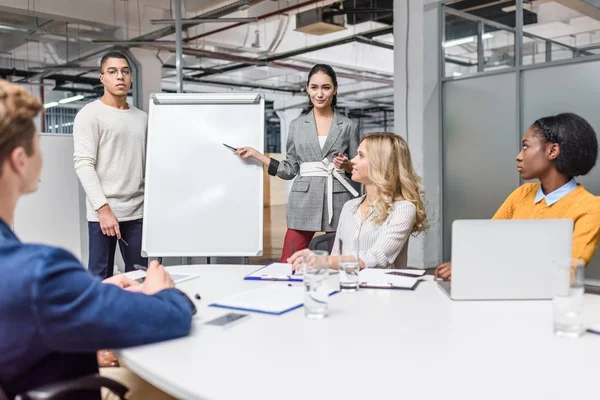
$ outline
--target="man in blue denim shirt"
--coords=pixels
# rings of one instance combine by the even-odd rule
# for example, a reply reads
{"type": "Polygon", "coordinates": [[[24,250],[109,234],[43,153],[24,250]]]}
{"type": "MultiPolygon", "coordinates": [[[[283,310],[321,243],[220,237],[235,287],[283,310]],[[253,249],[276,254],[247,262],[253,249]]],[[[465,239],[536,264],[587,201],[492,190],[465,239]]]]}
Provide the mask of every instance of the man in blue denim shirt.
{"type": "MultiPolygon", "coordinates": [[[[97,372],[96,350],[134,346],[185,336],[190,331],[194,305],[184,294],[176,289],[168,273],[157,262],[151,263],[143,286],[119,274],[102,282],[87,272],[73,255],[63,250],[47,246],[21,243],[11,230],[17,201],[22,195],[36,190],[42,165],[38,136],[32,119],[43,109],[39,101],[22,87],[0,80],[0,380],[0,385],[10,398],[21,392],[46,384],[97,372]]],[[[99,393],[78,394],[76,398],[99,397],[99,393]]]]}

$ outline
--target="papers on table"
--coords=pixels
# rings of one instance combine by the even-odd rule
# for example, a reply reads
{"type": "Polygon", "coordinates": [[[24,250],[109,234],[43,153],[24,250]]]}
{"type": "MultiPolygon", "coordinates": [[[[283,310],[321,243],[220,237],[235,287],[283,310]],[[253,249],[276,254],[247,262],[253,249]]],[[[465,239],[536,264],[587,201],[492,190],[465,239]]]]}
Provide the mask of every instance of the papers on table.
{"type": "MultiPolygon", "coordinates": [[[[302,286],[292,286],[277,284],[273,284],[265,286],[228,297],[211,304],[209,306],[244,311],[261,313],[275,315],[281,315],[302,306],[304,301],[304,294],[305,288],[302,286]]],[[[337,293],[339,291],[330,290],[329,295],[337,293]]]]}
{"type": "Polygon", "coordinates": [[[292,265],[285,263],[273,263],[261,268],[248,275],[243,279],[248,280],[255,280],[278,281],[294,281],[301,282],[303,279],[302,273],[292,274],[292,265]]]}
{"type": "MultiPolygon", "coordinates": [[[[252,280],[275,281],[282,281],[303,282],[303,276],[301,271],[292,274],[292,265],[287,263],[273,263],[265,266],[244,277],[244,280],[252,280]]],[[[332,275],[338,273],[339,271],[330,269],[328,274],[332,275]]]]}
{"type": "Polygon", "coordinates": [[[424,270],[400,269],[380,269],[370,268],[368,269],[364,269],[359,273],[360,287],[363,288],[373,288],[400,289],[411,290],[415,289],[425,272],[424,270]]]}
{"type": "MultiPolygon", "coordinates": [[[[194,274],[170,273],[171,278],[175,284],[178,284],[191,279],[197,278],[200,275],[194,274]]],[[[128,272],[127,275],[130,278],[139,282],[139,283],[143,283],[145,279],[146,272],[141,270],[135,270],[137,271],[128,272]]]]}
{"type": "Polygon", "coordinates": [[[275,284],[262,287],[234,295],[211,304],[209,306],[245,311],[279,315],[300,307],[303,305],[304,288],[300,286],[284,286],[275,284]]]}

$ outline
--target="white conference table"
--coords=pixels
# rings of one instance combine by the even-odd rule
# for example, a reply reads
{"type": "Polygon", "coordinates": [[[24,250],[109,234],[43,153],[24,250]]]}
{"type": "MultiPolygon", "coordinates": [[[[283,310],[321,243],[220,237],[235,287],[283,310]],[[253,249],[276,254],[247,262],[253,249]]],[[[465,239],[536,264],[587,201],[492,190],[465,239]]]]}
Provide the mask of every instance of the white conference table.
{"type": "MultiPolygon", "coordinates": [[[[330,298],[328,319],[318,321],[305,319],[302,307],[279,317],[253,313],[250,318],[226,329],[203,325],[207,321],[229,311],[208,306],[213,300],[274,282],[244,281],[242,277],[259,267],[243,265],[170,266],[169,271],[199,274],[199,278],[183,282],[178,287],[191,296],[200,292],[202,300],[196,302],[198,309],[190,336],[181,339],[122,350],[118,357],[136,374],[177,398],[214,400],[271,399],[442,399],[446,400],[489,399],[583,399],[599,397],[600,351],[600,335],[586,334],[578,339],[560,339],[552,333],[552,301],[485,301],[453,302],[431,281],[423,282],[413,291],[364,289],[354,293],[339,293],[330,298]]],[[[588,324],[600,324],[600,296],[586,295],[584,318],[588,324]]]]}

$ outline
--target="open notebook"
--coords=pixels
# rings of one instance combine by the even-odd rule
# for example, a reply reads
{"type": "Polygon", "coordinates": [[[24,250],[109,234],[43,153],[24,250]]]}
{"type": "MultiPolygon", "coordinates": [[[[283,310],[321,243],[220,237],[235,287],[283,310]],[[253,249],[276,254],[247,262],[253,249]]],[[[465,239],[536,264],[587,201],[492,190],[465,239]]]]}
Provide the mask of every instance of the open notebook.
{"type": "Polygon", "coordinates": [[[411,290],[415,289],[425,273],[425,270],[401,269],[384,269],[371,268],[367,269],[363,269],[359,274],[360,288],[402,289],[407,290],[411,290]]]}

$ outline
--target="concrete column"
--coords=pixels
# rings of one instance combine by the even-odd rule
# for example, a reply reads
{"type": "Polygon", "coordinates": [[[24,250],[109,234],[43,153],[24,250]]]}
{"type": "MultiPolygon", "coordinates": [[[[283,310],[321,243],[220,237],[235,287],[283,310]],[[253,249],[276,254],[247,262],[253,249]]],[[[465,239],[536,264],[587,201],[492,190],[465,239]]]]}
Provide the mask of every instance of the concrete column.
{"type": "Polygon", "coordinates": [[[130,61],[135,64],[132,68],[136,69],[134,77],[134,105],[148,113],[150,93],[161,93],[161,84],[162,64],[156,56],[156,52],[151,50],[134,48],[130,50],[128,55],[132,56],[130,61]]]}
{"type": "Polygon", "coordinates": [[[442,202],[440,112],[439,52],[438,43],[440,0],[394,0],[394,47],[395,132],[407,140],[411,150],[412,159],[417,173],[423,180],[429,228],[427,232],[409,241],[408,265],[415,267],[432,267],[441,261],[442,251],[441,211],[442,202]]]}

